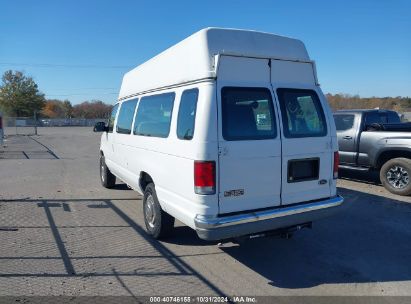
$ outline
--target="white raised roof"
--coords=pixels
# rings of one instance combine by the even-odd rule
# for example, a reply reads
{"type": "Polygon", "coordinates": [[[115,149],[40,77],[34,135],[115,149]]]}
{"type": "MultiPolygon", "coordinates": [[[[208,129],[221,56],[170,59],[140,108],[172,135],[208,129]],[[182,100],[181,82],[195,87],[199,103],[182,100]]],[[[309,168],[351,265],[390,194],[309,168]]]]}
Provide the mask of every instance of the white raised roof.
{"type": "Polygon", "coordinates": [[[215,55],[230,55],[250,57],[282,59],[300,61],[309,61],[310,59],[303,43],[299,40],[282,36],[261,32],[246,30],[215,28],[206,28],[197,32],[128,72],[124,76],[119,95],[119,99],[159,88],[187,82],[216,77],[215,55]]]}

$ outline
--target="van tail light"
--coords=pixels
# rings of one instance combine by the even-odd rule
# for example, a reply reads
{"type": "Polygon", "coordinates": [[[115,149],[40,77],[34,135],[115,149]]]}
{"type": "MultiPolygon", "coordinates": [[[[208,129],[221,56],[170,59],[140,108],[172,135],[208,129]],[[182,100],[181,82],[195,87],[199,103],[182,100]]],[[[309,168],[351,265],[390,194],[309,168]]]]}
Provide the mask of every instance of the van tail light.
{"type": "Polygon", "coordinates": [[[196,194],[200,194],[204,195],[215,194],[216,188],[216,165],[215,161],[194,161],[194,190],[196,194]]]}
{"type": "Polygon", "coordinates": [[[339,153],[340,152],[336,151],[334,153],[333,171],[333,178],[336,179],[338,178],[338,174],[339,160],[339,153]]]}

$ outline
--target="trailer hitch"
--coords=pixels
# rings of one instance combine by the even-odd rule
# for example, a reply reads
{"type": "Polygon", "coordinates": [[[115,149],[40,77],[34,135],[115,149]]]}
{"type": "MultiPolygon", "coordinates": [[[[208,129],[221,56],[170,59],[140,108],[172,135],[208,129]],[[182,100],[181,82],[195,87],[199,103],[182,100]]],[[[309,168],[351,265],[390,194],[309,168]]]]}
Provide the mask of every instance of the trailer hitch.
{"type": "Polygon", "coordinates": [[[303,223],[298,225],[267,231],[266,231],[259,233],[242,236],[229,239],[218,244],[220,246],[225,243],[231,242],[233,243],[240,244],[245,242],[245,241],[259,238],[268,237],[277,237],[285,239],[290,239],[296,231],[302,230],[303,228],[307,228],[312,229],[312,222],[306,222],[308,223],[303,223]]]}

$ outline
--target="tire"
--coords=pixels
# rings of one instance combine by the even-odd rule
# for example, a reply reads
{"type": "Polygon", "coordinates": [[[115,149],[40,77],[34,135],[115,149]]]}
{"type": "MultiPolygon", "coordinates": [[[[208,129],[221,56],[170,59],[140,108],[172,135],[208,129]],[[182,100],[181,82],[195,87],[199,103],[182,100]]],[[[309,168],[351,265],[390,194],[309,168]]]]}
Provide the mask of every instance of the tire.
{"type": "Polygon", "coordinates": [[[116,178],[110,171],[108,167],[106,166],[105,159],[104,155],[101,155],[100,160],[100,176],[101,184],[106,188],[112,188],[115,186],[116,178]]]}
{"type": "Polygon", "coordinates": [[[154,184],[151,183],[146,186],[144,194],[143,205],[143,211],[146,228],[148,234],[155,239],[160,239],[165,238],[171,235],[174,229],[174,223],[175,219],[169,214],[162,210],[157,197],[154,184]]]}
{"type": "Polygon", "coordinates": [[[411,195],[411,179],[410,181],[411,173],[411,159],[405,158],[395,158],[388,161],[381,167],[380,174],[380,178],[381,182],[386,189],[392,193],[399,195],[411,195]]]}

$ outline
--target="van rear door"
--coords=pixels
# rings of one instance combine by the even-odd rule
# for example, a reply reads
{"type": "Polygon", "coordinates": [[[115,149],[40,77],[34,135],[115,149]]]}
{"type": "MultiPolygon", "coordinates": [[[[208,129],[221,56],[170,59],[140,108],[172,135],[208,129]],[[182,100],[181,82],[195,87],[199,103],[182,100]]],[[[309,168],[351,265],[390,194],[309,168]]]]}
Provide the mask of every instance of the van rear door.
{"type": "Polygon", "coordinates": [[[219,128],[219,153],[218,170],[219,210],[221,214],[278,206],[281,202],[281,142],[276,107],[273,101],[270,80],[269,59],[256,59],[240,57],[220,56],[217,85],[217,93],[219,128]]]}
{"type": "Polygon", "coordinates": [[[271,60],[271,79],[274,91],[279,105],[282,130],[282,179],[281,204],[286,205],[331,197],[331,184],[333,180],[333,153],[330,128],[326,108],[326,101],[320,98],[321,94],[315,83],[315,75],[312,63],[306,63],[289,61],[271,60]]]}

